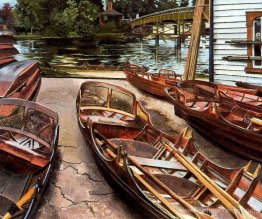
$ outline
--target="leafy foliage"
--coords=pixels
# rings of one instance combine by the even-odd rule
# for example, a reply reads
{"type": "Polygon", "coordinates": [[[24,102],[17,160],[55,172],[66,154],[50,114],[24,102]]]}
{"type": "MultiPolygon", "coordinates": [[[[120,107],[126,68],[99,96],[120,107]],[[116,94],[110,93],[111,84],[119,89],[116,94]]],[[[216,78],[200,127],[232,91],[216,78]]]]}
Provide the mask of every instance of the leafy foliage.
{"type": "Polygon", "coordinates": [[[114,2],[114,6],[117,11],[119,11],[124,14],[126,18],[135,18],[137,13],[141,16],[159,11],[165,10],[178,7],[177,1],[175,0],[139,0],[141,1],[133,0],[115,0],[114,2]]]}
{"type": "Polygon", "coordinates": [[[99,11],[99,7],[91,3],[87,0],[81,0],[78,7],[79,12],[77,18],[76,17],[75,29],[78,34],[82,36],[87,37],[91,36],[95,33],[96,29],[96,25],[94,25],[96,22],[98,17],[99,11]]]}
{"type": "Polygon", "coordinates": [[[102,2],[98,1],[86,0],[51,0],[53,1],[45,0],[18,0],[15,11],[18,26],[23,27],[27,29],[36,29],[43,32],[53,34],[60,36],[66,36],[71,32],[75,30],[81,35],[86,35],[94,31],[99,12],[102,7],[102,2]]]}

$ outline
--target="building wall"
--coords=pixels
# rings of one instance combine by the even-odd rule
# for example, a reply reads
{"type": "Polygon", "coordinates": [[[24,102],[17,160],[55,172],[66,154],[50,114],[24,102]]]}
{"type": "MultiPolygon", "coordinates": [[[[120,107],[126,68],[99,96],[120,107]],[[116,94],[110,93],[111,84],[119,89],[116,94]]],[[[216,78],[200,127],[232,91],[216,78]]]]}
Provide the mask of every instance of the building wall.
{"type": "Polygon", "coordinates": [[[245,45],[239,46],[231,44],[225,43],[225,41],[236,40],[247,40],[246,13],[248,11],[262,11],[262,0],[229,0],[225,1],[219,0],[214,0],[214,40],[215,38],[214,47],[214,60],[215,82],[219,82],[227,84],[234,84],[235,81],[240,81],[252,83],[257,84],[262,84],[262,74],[251,74],[245,72],[245,67],[247,67],[247,61],[230,61],[222,60],[222,57],[227,56],[241,56],[239,55],[247,56],[247,46],[245,45]]]}

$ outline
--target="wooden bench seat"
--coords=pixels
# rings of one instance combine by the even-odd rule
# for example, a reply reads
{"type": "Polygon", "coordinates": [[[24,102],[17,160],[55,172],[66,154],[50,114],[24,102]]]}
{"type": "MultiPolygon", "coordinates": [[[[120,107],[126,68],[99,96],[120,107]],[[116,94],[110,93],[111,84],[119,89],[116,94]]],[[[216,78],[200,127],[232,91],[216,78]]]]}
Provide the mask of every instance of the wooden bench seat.
{"type": "Polygon", "coordinates": [[[187,170],[180,162],[174,161],[160,160],[156,159],[144,158],[145,157],[130,156],[138,162],[143,166],[154,167],[164,169],[169,169],[183,171],[187,171],[187,170]]]}

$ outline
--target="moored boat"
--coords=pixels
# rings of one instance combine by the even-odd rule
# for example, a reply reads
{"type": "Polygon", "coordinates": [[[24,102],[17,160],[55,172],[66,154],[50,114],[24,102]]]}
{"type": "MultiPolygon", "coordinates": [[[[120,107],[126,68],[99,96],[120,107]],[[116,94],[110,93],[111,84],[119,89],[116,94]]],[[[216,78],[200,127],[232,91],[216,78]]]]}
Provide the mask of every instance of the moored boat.
{"type": "Polygon", "coordinates": [[[76,102],[79,124],[83,134],[90,147],[96,162],[115,185],[133,199],[134,203],[141,206],[152,218],[236,218],[245,215],[251,218],[260,214],[259,212],[262,208],[261,197],[261,185],[257,179],[257,174],[254,174],[254,181],[246,176],[244,169],[236,170],[226,170],[215,165],[199,153],[193,143],[190,132],[186,131],[179,135],[171,136],[165,134],[152,126],[149,115],[143,109],[132,93],[118,86],[97,82],[87,82],[82,84],[76,102]],[[235,193],[239,187],[243,190],[245,199],[241,199],[240,195],[235,193]],[[250,199],[260,200],[251,207],[248,203],[250,199]],[[206,171],[200,171],[199,165],[206,171]],[[220,187],[225,186],[226,192],[220,187]],[[217,184],[211,180],[216,179],[217,184]]]}
{"type": "Polygon", "coordinates": [[[240,87],[246,88],[254,90],[256,95],[258,96],[262,96],[262,87],[261,85],[257,85],[244,82],[236,82],[236,84],[239,88],[240,87]]]}
{"type": "Polygon", "coordinates": [[[2,58],[12,56],[20,53],[18,51],[14,46],[10,45],[7,45],[3,44],[2,46],[0,43],[0,58],[2,58]]]}
{"type": "Polygon", "coordinates": [[[17,60],[11,57],[6,57],[1,59],[0,60],[0,68],[4,67],[5,66],[16,61],[17,60]]]}
{"type": "Polygon", "coordinates": [[[167,97],[166,94],[165,89],[171,87],[171,86],[175,86],[178,81],[181,80],[181,76],[177,75],[174,71],[165,69],[161,69],[160,68],[159,73],[148,73],[146,68],[145,67],[141,67],[133,64],[127,64],[124,70],[125,73],[128,81],[133,84],[137,87],[149,93],[162,97],[167,97]]]}
{"type": "Polygon", "coordinates": [[[0,44],[15,44],[16,43],[16,39],[11,35],[7,34],[1,34],[0,32],[0,44]]]}
{"type": "Polygon", "coordinates": [[[35,100],[39,91],[41,84],[40,70],[38,62],[34,61],[20,61],[9,64],[5,66],[0,69],[0,98],[6,97],[19,98],[29,100],[35,100]]]}
{"type": "Polygon", "coordinates": [[[10,98],[0,99],[0,188],[0,218],[6,219],[11,218],[32,218],[38,207],[41,200],[43,200],[46,187],[49,181],[54,164],[58,139],[58,114],[49,109],[36,103],[19,99],[10,98]]]}
{"type": "Polygon", "coordinates": [[[222,91],[217,89],[216,85],[205,82],[184,81],[180,83],[175,87],[171,88],[167,92],[175,107],[175,114],[189,122],[191,125],[203,135],[207,137],[211,140],[228,149],[247,158],[256,160],[262,162],[262,122],[261,124],[262,115],[261,102],[257,102],[253,103],[250,99],[244,100],[243,96],[237,100],[227,95],[222,91]]]}

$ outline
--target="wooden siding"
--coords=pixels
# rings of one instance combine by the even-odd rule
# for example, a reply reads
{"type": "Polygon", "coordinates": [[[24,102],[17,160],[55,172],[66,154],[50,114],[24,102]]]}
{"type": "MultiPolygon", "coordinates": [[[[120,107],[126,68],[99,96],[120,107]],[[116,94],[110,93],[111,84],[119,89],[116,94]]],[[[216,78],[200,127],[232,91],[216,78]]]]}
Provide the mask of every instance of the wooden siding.
{"type": "Polygon", "coordinates": [[[225,56],[232,56],[236,55],[247,56],[247,46],[243,45],[241,46],[225,43],[225,41],[234,40],[247,40],[246,13],[248,11],[262,11],[262,0],[230,0],[224,1],[218,0],[214,0],[214,40],[215,38],[214,47],[214,61],[215,81],[227,84],[233,84],[237,81],[242,81],[262,85],[262,74],[249,74],[245,72],[245,67],[247,67],[247,62],[243,61],[228,61],[221,59],[225,56]]]}

